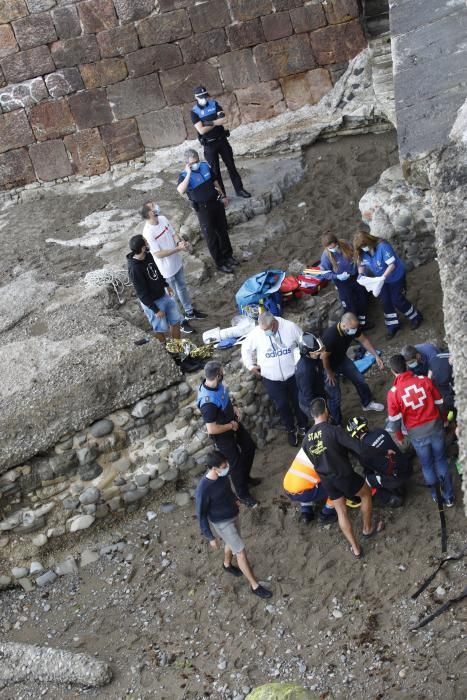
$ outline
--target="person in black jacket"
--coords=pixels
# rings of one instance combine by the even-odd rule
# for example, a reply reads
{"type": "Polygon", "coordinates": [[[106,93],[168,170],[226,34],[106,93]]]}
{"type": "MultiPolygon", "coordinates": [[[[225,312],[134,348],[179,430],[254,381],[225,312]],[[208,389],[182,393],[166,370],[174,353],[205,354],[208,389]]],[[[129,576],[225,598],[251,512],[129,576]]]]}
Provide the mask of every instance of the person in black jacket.
{"type": "Polygon", "coordinates": [[[370,431],[367,418],[360,416],[356,416],[348,420],[346,428],[351,437],[359,440],[374,449],[360,459],[363,467],[367,484],[376,491],[375,497],[382,503],[390,507],[400,507],[403,503],[405,492],[405,487],[409,480],[412,473],[412,468],[409,457],[395,444],[391,436],[386,430],[379,428],[370,431]]]}
{"type": "Polygon", "coordinates": [[[318,398],[312,402],[310,411],[315,424],[306,434],[302,446],[306,454],[312,463],[328,496],[332,501],[337,513],[340,528],[349,543],[352,554],[357,558],[362,557],[362,550],[355,536],[347,510],[346,499],[358,496],[361,500],[361,511],[363,526],[363,537],[368,538],[384,529],[384,521],[372,522],[372,498],[371,491],[364,478],[355,472],[350,461],[349,452],[354,453],[360,460],[370,448],[361,445],[359,441],[350,437],[342,427],[329,423],[329,413],[324,399],[318,398]]]}
{"type": "Polygon", "coordinates": [[[324,368],[321,359],[321,355],[325,350],[322,340],[311,333],[304,333],[299,345],[300,354],[300,358],[296,366],[295,376],[298,390],[298,399],[300,408],[304,414],[308,417],[310,416],[310,407],[313,400],[320,397],[326,398],[324,368]]]}
{"type": "Polygon", "coordinates": [[[174,292],[161,274],[145,240],[142,235],[134,235],[129,242],[130,252],[127,256],[128,274],[144,312],[154,330],[155,336],[160,342],[164,342],[169,333],[174,338],[180,338],[180,325],[183,319],[173,298],[174,292]]]}

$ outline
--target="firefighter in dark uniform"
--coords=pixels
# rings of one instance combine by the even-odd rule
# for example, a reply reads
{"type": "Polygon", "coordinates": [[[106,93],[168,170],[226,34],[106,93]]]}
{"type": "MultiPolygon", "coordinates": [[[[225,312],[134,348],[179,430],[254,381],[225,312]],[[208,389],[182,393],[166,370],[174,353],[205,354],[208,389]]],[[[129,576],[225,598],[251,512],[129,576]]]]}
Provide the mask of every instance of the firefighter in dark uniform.
{"type": "Polygon", "coordinates": [[[360,440],[363,444],[372,447],[367,453],[363,452],[360,461],[363,467],[366,481],[369,486],[376,489],[376,496],[381,503],[390,507],[398,507],[403,504],[405,489],[413,470],[408,456],[400,450],[386,430],[379,428],[370,431],[367,419],[361,415],[349,419],[346,428],[351,436],[360,440]]]}
{"type": "Polygon", "coordinates": [[[256,448],[254,443],[248,432],[241,423],[241,414],[239,409],[233,406],[228,391],[223,384],[223,368],[220,362],[212,360],[207,363],[204,368],[205,378],[200,385],[198,391],[197,404],[207,428],[208,433],[214,442],[216,449],[224,455],[230,466],[230,475],[238,498],[241,502],[249,507],[254,507],[259,503],[249,492],[249,487],[260,484],[261,479],[250,476],[256,448]]]}
{"type": "Polygon", "coordinates": [[[204,86],[200,86],[193,89],[196,102],[191,111],[191,118],[197,132],[199,141],[203,145],[205,158],[211,167],[224,196],[225,189],[221,175],[219,157],[221,157],[228,171],[237,196],[248,198],[252,196],[244,189],[242,181],[234,162],[233,152],[227,138],[231,133],[222,126],[226,123],[226,117],[220,105],[214,100],[209,98],[208,92],[204,86]]]}
{"type": "Polygon", "coordinates": [[[227,223],[224,205],[221,201],[225,199],[208,163],[204,161],[200,162],[198,153],[193,149],[188,149],[184,154],[186,162],[185,168],[179,176],[177,190],[182,196],[186,193],[197,214],[201,229],[206,241],[210,253],[219,271],[232,274],[234,266],[240,264],[233,256],[232,248],[227,229],[227,223]]]}

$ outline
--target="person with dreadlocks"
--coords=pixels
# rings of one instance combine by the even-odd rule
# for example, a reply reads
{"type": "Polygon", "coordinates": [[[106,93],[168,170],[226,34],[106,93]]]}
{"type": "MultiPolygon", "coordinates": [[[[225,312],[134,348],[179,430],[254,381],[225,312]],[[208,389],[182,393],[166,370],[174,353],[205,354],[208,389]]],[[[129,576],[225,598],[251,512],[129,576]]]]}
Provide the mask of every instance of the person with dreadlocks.
{"type": "Polygon", "coordinates": [[[327,230],[322,237],[323,251],[320,262],[320,268],[324,273],[322,277],[333,281],[336,287],[340,301],[345,312],[351,312],[356,315],[363,330],[370,330],[375,325],[368,323],[366,318],[368,299],[368,293],[365,288],[357,283],[358,270],[354,260],[354,251],[350,242],[344,239],[338,239],[335,234],[327,230]]]}

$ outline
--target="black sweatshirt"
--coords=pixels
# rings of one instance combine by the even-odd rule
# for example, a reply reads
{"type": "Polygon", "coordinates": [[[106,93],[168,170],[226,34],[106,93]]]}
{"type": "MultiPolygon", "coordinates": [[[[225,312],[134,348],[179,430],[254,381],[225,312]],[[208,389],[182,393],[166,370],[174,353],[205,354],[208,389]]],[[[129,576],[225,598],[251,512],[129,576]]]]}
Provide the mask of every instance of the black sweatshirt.
{"type": "Polygon", "coordinates": [[[316,471],[322,478],[345,477],[350,475],[354,471],[349,458],[349,451],[353,452],[359,459],[369,451],[375,449],[361,445],[360,441],[351,437],[343,428],[326,422],[322,422],[312,427],[305,436],[302,447],[314,466],[316,471]]]}
{"type": "Polygon", "coordinates": [[[137,260],[133,257],[134,253],[127,253],[127,259],[128,273],[138,298],[143,304],[152,310],[157,312],[159,310],[156,301],[165,295],[165,289],[169,286],[159,270],[151,253],[147,252],[144,261],[137,260]]]}

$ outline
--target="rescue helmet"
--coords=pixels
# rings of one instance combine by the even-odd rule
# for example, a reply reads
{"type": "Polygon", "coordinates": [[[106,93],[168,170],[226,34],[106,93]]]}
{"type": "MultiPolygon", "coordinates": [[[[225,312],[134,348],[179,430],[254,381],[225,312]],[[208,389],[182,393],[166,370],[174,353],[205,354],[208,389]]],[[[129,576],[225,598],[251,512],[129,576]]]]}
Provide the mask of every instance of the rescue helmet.
{"type": "Polygon", "coordinates": [[[364,433],[368,432],[368,421],[366,417],[360,416],[354,416],[348,420],[346,427],[347,432],[350,433],[351,437],[359,439],[364,433]]]}
{"type": "Polygon", "coordinates": [[[303,335],[299,345],[300,355],[306,355],[311,352],[315,352],[324,349],[324,345],[321,339],[313,334],[306,331],[303,335]]]}
{"type": "Polygon", "coordinates": [[[208,96],[208,94],[207,90],[205,86],[198,86],[194,88],[193,92],[195,97],[198,98],[202,98],[208,96]]]}

